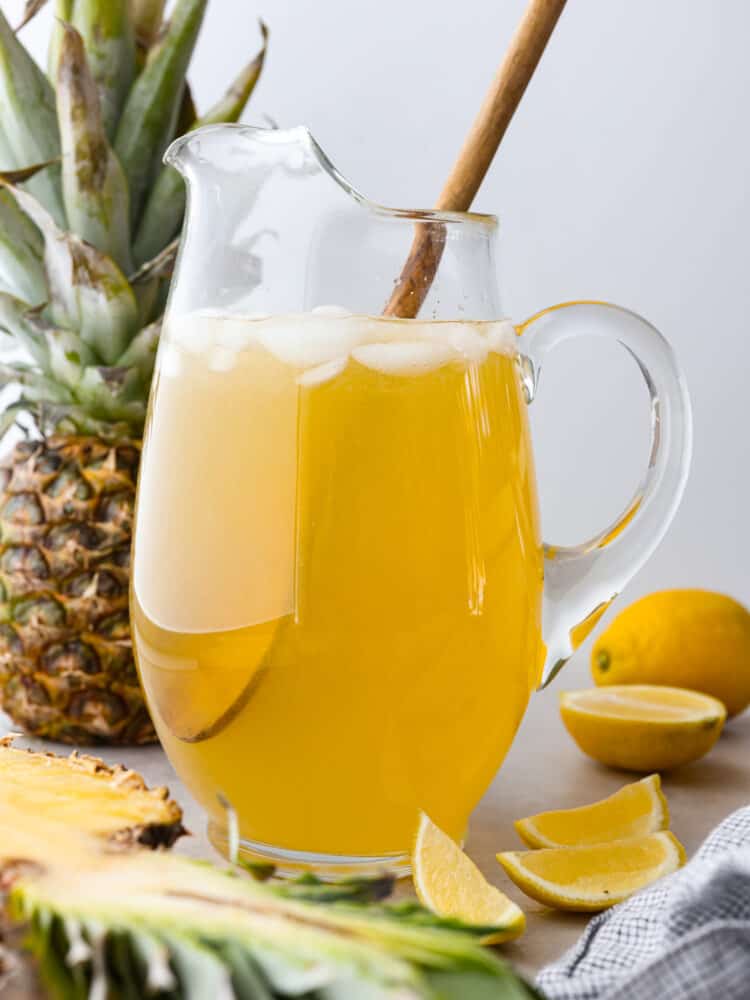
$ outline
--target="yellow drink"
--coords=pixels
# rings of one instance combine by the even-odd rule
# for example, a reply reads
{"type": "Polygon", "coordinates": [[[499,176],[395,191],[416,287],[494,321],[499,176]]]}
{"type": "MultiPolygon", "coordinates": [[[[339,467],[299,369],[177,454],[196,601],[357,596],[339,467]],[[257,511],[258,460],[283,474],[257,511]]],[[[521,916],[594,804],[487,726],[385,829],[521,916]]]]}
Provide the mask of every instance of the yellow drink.
{"type": "Polygon", "coordinates": [[[409,850],[420,809],[456,838],[504,758],[537,680],[541,638],[542,558],[526,408],[508,324],[430,323],[368,319],[329,312],[257,321],[196,314],[171,320],[162,348],[142,466],[134,567],[133,624],[139,668],[160,737],[181,777],[212,816],[223,822],[218,790],[234,805],[244,839],[293,851],[375,857],[409,850]]]}

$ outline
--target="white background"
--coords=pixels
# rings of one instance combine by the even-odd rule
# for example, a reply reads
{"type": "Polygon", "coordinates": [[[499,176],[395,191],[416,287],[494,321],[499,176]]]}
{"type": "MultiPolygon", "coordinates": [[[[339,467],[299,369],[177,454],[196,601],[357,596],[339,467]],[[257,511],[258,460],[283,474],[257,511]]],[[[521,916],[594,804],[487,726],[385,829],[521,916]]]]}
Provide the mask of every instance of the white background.
{"type": "MultiPolygon", "coordinates": [[[[661,587],[696,586],[724,590],[750,604],[750,463],[747,381],[750,374],[750,57],[750,2],[738,0],[571,0],[475,206],[501,216],[501,280],[506,311],[517,320],[554,301],[580,297],[606,298],[631,307],[651,319],[672,340],[687,376],[694,406],[695,440],[693,467],[685,499],[666,541],[628,590],[627,599],[661,587]]],[[[307,124],[344,174],[370,198],[396,206],[429,207],[437,193],[524,7],[522,0],[211,0],[191,78],[201,107],[212,101],[260,43],[256,17],[263,16],[272,31],[266,70],[245,118],[259,124],[267,113],[281,126],[307,124]]],[[[604,526],[628,500],[646,459],[646,400],[631,362],[614,350],[582,342],[562,349],[548,366],[533,411],[545,535],[559,544],[577,541],[604,526]]],[[[23,32],[26,41],[42,59],[51,14],[47,10],[23,32]]],[[[17,18],[21,0],[2,0],[5,13],[17,18]]]]}

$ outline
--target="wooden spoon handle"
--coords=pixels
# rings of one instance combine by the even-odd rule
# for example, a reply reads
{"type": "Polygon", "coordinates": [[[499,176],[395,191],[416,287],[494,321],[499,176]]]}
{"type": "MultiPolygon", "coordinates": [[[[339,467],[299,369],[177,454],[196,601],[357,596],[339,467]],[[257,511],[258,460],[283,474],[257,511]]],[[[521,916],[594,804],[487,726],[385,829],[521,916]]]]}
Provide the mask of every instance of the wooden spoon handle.
{"type": "MultiPolygon", "coordinates": [[[[567,0],[529,0],[524,14],[436,204],[436,209],[444,211],[465,211],[469,209],[564,8],[567,0]]],[[[405,318],[415,317],[428,293],[442,256],[445,228],[438,223],[419,223],[409,256],[383,314],[405,318]]]]}
{"type": "Polygon", "coordinates": [[[530,0],[503,59],[436,204],[438,210],[465,211],[469,209],[504,135],[529,83],[565,5],[566,0],[530,0]]]}

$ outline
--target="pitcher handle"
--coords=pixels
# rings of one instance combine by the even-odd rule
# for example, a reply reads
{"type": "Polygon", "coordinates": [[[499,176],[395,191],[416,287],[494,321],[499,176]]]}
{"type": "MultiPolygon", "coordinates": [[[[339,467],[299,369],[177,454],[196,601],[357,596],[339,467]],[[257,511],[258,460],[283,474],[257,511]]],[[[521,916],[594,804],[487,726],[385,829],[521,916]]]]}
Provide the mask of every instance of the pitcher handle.
{"type": "Polygon", "coordinates": [[[636,362],[644,378],[650,397],[651,423],[650,446],[647,469],[630,503],[610,527],[583,544],[569,548],[544,544],[545,581],[543,611],[543,635],[546,648],[541,674],[540,689],[548,684],[593,629],[616,596],[655,550],[672,520],[685,487],[690,459],[692,436],[691,412],[688,392],[671,347],[655,327],[634,312],[608,303],[593,301],[577,301],[557,305],[541,311],[516,328],[521,338],[521,352],[531,363],[535,388],[546,356],[562,342],[573,337],[590,336],[618,341],[636,362]]]}

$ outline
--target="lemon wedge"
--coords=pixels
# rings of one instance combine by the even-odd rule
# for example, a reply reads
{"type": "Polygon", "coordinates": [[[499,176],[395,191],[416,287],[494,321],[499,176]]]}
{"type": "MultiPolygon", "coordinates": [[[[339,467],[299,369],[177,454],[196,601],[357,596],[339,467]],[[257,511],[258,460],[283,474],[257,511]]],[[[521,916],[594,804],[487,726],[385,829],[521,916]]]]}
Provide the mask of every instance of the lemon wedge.
{"type": "Polygon", "coordinates": [[[582,751],[600,762],[611,766],[639,772],[668,770],[696,760],[711,750],[721,733],[727,713],[723,704],[713,697],[685,689],[651,685],[623,685],[602,687],[563,693],[560,699],[560,711],[565,726],[582,751]]]}
{"type": "Polygon", "coordinates": [[[607,798],[581,807],[545,812],[515,821],[515,827],[522,840],[531,848],[546,848],[598,844],[646,835],[669,828],[669,812],[667,802],[662,792],[659,775],[655,774],[642,780],[626,785],[607,798]]]}
{"type": "Polygon", "coordinates": [[[606,844],[499,853],[497,859],[511,879],[530,897],[548,906],[566,910],[592,912],[604,909],[622,901],[638,890],[675,871],[685,862],[684,848],[671,832],[664,831],[606,844]]]}
{"type": "Polygon", "coordinates": [[[431,911],[443,917],[454,917],[468,924],[484,928],[488,931],[482,941],[487,944],[511,940],[520,936],[525,928],[525,916],[520,908],[496,888],[488,883],[477,867],[451,838],[440,829],[423,812],[421,816],[412,859],[414,886],[420,902],[431,911]]]}

